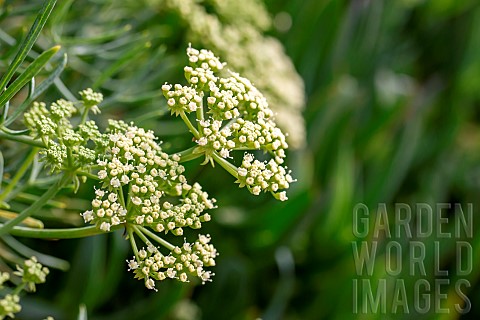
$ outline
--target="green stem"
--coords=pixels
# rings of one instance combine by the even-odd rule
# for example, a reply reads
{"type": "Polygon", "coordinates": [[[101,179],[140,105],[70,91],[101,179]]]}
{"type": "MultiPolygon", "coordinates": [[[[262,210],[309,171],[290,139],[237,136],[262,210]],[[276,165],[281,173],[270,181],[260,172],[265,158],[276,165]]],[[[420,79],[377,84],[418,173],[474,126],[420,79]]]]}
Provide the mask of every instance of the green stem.
{"type": "Polygon", "coordinates": [[[85,122],[86,122],[89,110],[89,108],[85,107],[84,111],[83,111],[81,119],[80,124],[85,124],[85,122]]]}
{"type": "Polygon", "coordinates": [[[185,123],[189,129],[192,134],[193,134],[196,139],[199,139],[200,137],[199,133],[195,127],[192,124],[186,115],[184,111],[180,112],[181,119],[185,122],[185,123]]]}
{"type": "Polygon", "coordinates": [[[133,228],[129,225],[127,225],[127,231],[129,236],[129,240],[133,251],[137,261],[141,261],[140,260],[138,252],[138,248],[137,248],[133,233],[133,228]]]}
{"type": "Polygon", "coordinates": [[[0,202],[4,200],[17,185],[17,184],[26,172],[30,166],[34,159],[34,158],[38,151],[38,148],[33,148],[18,170],[17,171],[15,175],[6,187],[0,196],[0,202]]]}
{"type": "Polygon", "coordinates": [[[153,245],[149,239],[140,231],[136,225],[132,225],[132,229],[147,246],[153,246],[153,245]]]}
{"type": "Polygon", "coordinates": [[[0,131],[0,138],[6,139],[23,143],[36,147],[42,148],[46,148],[43,142],[34,139],[29,136],[23,135],[15,135],[9,134],[1,130],[0,131]]]}
{"type": "Polygon", "coordinates": [[[196,152],[194,151],[198,150],[198,146],[194,146],[190,148],[182,151],[177,154],[180,156],[180,163],[181,163],[193,160],[202,156],[203,154],[204,156],[204,152],[196,152]]]}
{"type": "Polygon", "coordinates": [[[118,194],[120,202],[120,203],[123,207],[124,208],[126,209],[126,203],[124,198],[123,189],[121,186],[119,189],[118,187],[118,194]]]}
{"type": "Polygon", "coordinates": [[[100,180],[97,175],[95,175],[91,173],[85,171],[77,170],[75,173],[80,176],[85,176],[90,179],[96,180],[100,180]]]}
{"type": "Polygon", "coordinates": [[[11,220],[5,223],[0,229],[0,237],[8,232],[15,226],[34,213],[38,210],[52,198],[56,195],[58,191],[64,187],[71,178],[71,175],[64,175],[57,183],[53,185],[35,202],[29,207],[22,211],[18,216],[11,220]]]}
{"type": "Polygon", "coordinates": [[[124,207],[127,211],[127,212],[126,218],[128,219],[133,213],[134,215],[134,210],[132,210],[133,204],[130,199],[132,198],[132,194],[131,187],[132,189],[132,185],[131,182],[128,186],[127,201],[127,203],[124,198],[124,207]]]}
{"type": "Polygon", "coordinates": [[[223,158],[219,156],[217,152],[215,150],[212,154],[212,158],[219,164],[228,172],[233,176],[238,179],[238,168],[223,158]]]}
{"type": "MultiPolygon", "coordinates": [[[[91,226],[76,228],[50,229],[43,229],[24,227],[20,226],[16,226],[11,229],[9,233],[14,236],[31,238],[44,239],[68,239],[79,238],[97,235],[102,234],[106,233],[95,226],[91,226]]],[[[119,229],[124,225],[117,225],[111,227],[111,231],[119,229]]],[[[0,224],[1,228],[4,226],[0,224]]]]}
{"type": "Polygon", "coordinates": [[[197,127],[198,125],[198,130],[200,133],[201,129],[200,121],[203,121],[204,119],[203,101],[203,96],[202,94],[202,99],[199,106],[196,111],[196,115],[198,122],[197,127]]]}
{"type": "Polygon", "coordinates": [[[23,282],[21,283],[13,290],[11,294],[13,295],[17,295],[25,288],[26,284],[27,283],[23,282]]]}
{"type": "Polygon", "coordinates": [[[173,251],[175,247],[175,246],[171,244],[165,240],[154,233],[150,231],[144,227],[140,226],[136,226],[136,227],[151,238],[155,240],[157,242],[171,251],[173,251]]]}
{"type": "Polygon", "coordinates": [[[72,149],[69,147],[67,147],[67,160],[68,168],[73,168],[73,158],[72,149]]]}

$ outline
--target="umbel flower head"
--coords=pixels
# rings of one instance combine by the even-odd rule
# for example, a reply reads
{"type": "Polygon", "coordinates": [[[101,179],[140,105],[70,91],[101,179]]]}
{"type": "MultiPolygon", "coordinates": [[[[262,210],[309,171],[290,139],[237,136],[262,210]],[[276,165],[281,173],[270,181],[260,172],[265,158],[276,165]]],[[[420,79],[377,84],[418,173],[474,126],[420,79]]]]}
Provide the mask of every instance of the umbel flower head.
{"type": "Polygon", "coordinates": [[[24,114],[24,122],[34,138],[41,139],[46,148],[40,152],[44,156],[43,161],[50,167],[52,172],[59,172],[63,170],[75,171],[77,169],[81,168],[88,170],[90,166],[95,165],[96,152],[100,152],[105,144],[105,136],[101,134],[93,121],[82,121],[78,126],[74,127],[71,122],[71,117],[78,113],[83,113],[81,118],[85,120],[89,110],[99,112],[97,104],[102,101],[102,95],[94,92],[90,89],[86,89],[79,93],[83,100],[75,105],[73,102],[62,99],[52,103],[48,108],[44,102],[35,102],[30,110],[24,114]]]}
{"type": "Polygon", "coordinates": [[[0,299],[0,319],[3,319],[8,316],[10,318],[15,318],[14,314],[19,312],[21,311],[20,298],[17,294],[7,294],[4,298],[0,299]]]}
{"type": "Polygon", "coordinates": [[[20,298],[19,294],[21,291],[26,289],[33,292],[36,288],[36,284],[45,283],[46,277],[49,273],[49,269],[38,262],[37,258],[33,256],[29,259],[25,260],[21,266],[17,265],[17,271],[13,272],[13,273],[21,278],[21,282],[16,284],[16,288],[12,288],[4,285],[6,281],[10,280],[10,274],[7,272],[0,272],[0,287],[3,293],[0,299],[0,319],[9,318],[7,319],[15,318],[15,313],[21,312],[20,298]],[[8,295],[4,293],[8,291],[8,295]]]}
{"type": "Polygon", "coordinates": [[[214,160],[236,177],[240,187],[246,187],[253,195],[258,195],[262,192],[271,192],[275,198],[283,201],[287,199],[285,191],[293,180],[287,168],[282,166],[286,155],[285,151],[288,147],[285,134],[277,126],[274,119],[274,115],[262,93],[247,79],[234,72],[225,69],[226,64],[221,62],[212,52],[204,49],[200,50],[189,47],[186,52],[190,63],[184,69],[188,86],[164,84],[162,90],[172,114],[181,116],[193,135],[197,146],[191,151],[191,155],[205,156],[205,163],[210,162],[213,166],[214,160]],[[258,150],[268,153],[272,156],[272,160],[263,162],[254,159],[254,154],[246,153],[241,167],[237,168],[227,160],[235,150],[258,150]],[[191,122],[187,115],[195,113],[197,124],[191,122]]]}
{"type": "Polygon", "coordinates": [[[98,159],[97,163],[100,169],[97,174],[101,184],[95,192],[96,197],[92,202],[92,209],[81,214],[86,222],[95,223],[102,231],[109,231],[112,226],[127,223],[151,228],[158,232],[170,232],[178,236],[183,235],[183,227],[198,229],[202,226],[202,222],[210,221],[210,215],[205,210],[214,208],[215,199],[210,199],[207,194],[198,183],[190,185],[183,174],[185,168],[177,162],[181,159],[178,155],[169,155],[163,152],[152,131],[147,131],[142,128],[120,122],[111,121],[108,135],[109,141],[105,154],[102,159],[98,159]]]}
{"type": "Polygon", "coordinates": [[[46,277],[49,273],[49,269],[38,262],[37,258],[33,256],[29,259],[25,260],[22,267],[17,265],[17,270],[15,274],[21,277],[23,283],[25,283],[30,291],[35,291],[36,287],[34,286],[37,284],[45,283],[46,277]]]}
{"type": "Polygon", "coordinates": [[[201,236],[197,242],[191,245],[185,244],[179,249],[154,233],[170,233],[176,236],[182,236],[185,228],[200,229],[204,222],[210,221],[211,217],[204,211],[215,208],[215,199],[210,198],[198,183],[189,184],[184,174],[185,168],[179,164],[180,156],[176,154],[170,155],[163,151],[153,132],[121,121],[110,121],[107,131],[108,141],[104,152],[97,161],[99,170],[97,174],[100,183],[95,192],[95,198],[91,201],[92,209],[82,213],[85,222],[95,224],[101,231],[108,232],[118,225],[124,225],[126,229],[135,254],[134,258],[128,262],[129,270],[133,270],[137,279],[144,279],[146,288],[155,289],[155,280],[174,279],[185,282],[192,276],[200,278],[203,283],[211,278],[212,273],[202,268],[214,265],[214,259],[217,254],[215,248],[209,243],[210,237],[201,236]],[[169,254],[162,254],[161,247],[154,247],[148,237],[163,246],[165,250],[169,250],[169,254]],[[147,245],[147,249],[137,250],[136,237],[147,245]]]}
{"type": "Polygon", "coordinates": [[[145,285],[148,289],[156,290],[154,280],[175,279],[182,282],[189,282],[189,277],[198,277],[204,283],[211,280],[211,278],[214,274],[210,271],[205,271],[204,267],[208,267],[215,266],[215,259],[218,254],[213,245],[209,243],[211,239],[209,235],[199,235],[198,240],[191,244],[186,242],[181,246],[175,246],[168,255],[163,255],[157,247],[150,246],[145,249],[138,250],[138,260],[136,256],[131,260],[127,260],[129,270],[133,270],[136,279],[144,279],[145,285]]]}

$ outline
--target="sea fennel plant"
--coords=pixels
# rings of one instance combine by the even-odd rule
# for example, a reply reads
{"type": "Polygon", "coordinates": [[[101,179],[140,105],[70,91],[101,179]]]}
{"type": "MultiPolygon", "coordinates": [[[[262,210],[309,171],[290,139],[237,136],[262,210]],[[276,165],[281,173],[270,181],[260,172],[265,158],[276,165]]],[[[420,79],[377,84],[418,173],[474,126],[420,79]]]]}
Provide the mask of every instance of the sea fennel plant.
{"type": "MultiPolygon", "coordinates": [[[[287,200],[286,191],[294,180],[285,164],[287,144],[284,133],[276,126],[274,116],[264,96],[249,80],[230,70],[210,51],[187,47],[188,65],[184,68],[186,85],[165,83],[161,88],[171,114],[181,118],[192,135],[192,147],[173,154],[165,152],[153,131],[119,120],[110,120],[103,130],[91,116],[100,113],[103,96],[89,89],[79,92],[80,101],[58,100],[48,105],[37,101],[23,116],[25,130],[17,134],[3,129],[2,138],[12,145],[20,143],[31,146],[30,153],[20,168],[27,168],[33,164],[38,167],[48,169],[46,178],[49,189],[28,207],[4,223],[0,230],[1,235],[9,234],[37,238],[78,238],[124,229],[124,235],[133,250],[133,257],[127,261],[127,268],[134,273],[134,277],[143,281],[146,288],[156,290],[157,282],[168,278],[186,282],[196,279],[202,283],[212,280],[217,253],[210,235],[198,233],[195,239],[189,239],[184,229],[198,230],[211,219],[210,210],[216,209],[216,200],[207,193],[198,182],[187,181],[188,173],[182,163],[203,157],[203,165],[218,165],[232,175],[240,188],[245,188],[255,196],[267,191],[280,201],[287,200]],[[87,179],[95,181],[90,208],[80,214],[89,227],[58,229],[48,229],[19,226],[22,222],[40,222],[30,216],[53,199],[59,190],[70,186],[74,194],[87,179]],[[235,152],[244,153],[240,166],[233,165],[232,156],[235,152]],[[254,156],[257,151],[271,155],[269,160],[261,161],[254,156]]],[[[14,306],[17,298],[4,296],[4,300],[14,306]]],[[[4,202],[15,195],[1,195],[4,202]]]]}

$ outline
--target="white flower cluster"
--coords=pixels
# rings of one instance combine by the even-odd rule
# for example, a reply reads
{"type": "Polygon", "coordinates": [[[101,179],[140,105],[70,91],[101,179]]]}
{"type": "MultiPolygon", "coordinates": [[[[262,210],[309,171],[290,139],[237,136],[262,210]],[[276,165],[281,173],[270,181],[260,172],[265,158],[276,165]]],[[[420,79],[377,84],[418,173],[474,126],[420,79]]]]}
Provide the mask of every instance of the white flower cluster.
{"type": "MultiPolygon", "coordinates": [[[[41,139],[46,148],[41,153],[45,156],[44,161],[55,171],[70,166],[68,169],[73,171],[78,168],[87,168],[95,164],[95,150],[91,149],[87,147],[89,140],[93,141],[98,153],[105,145],[105,136],[101,134],[93,121],[89,121],[74,128],[70,120],[78,111],[73,102],[61,99],[51,104],[48,109],[46,104],[41,102],[35,102],[30,110],[24,113],[24,121],[32,136],[41,139]]],[[[86,104],[101,102],[101,94],[94,93],[90,88],[79,93],[84,97],[83,103],[86,112],[94,106],[86,104]]]]}
{"type": "Polygon", "coordinates": [[[178,84],[174,86],[174,90],[171,90],[173,86],[165,84],[161,87],[167,99],[167,103],[171,111],[171,114],[175,114],[177,116],[182,112],[188,113],[196,111],[200,106],[201,108],[202,99],[192,87],[182,86],[178,84]]]}
{"type": "Polygon", "coordinates": [[[198,50],[189,46],[187,49],[187,55],[189,58],[189,62],[194,66],[198,67],[194,69],[202,73],[210,73],[217,72],[223,69],[226,63],[222,63],[219,58],[218,58],[209,50],[204,49],[198,50]],[[200,67],[201,69],[197,68],[200,67]]]}
{"type": "MultiPolygon", "coordinates": [[[[41,139],[45,146],[42,152],[45,156],[44,161],[54,169],[89,176],[92,169],[98,170],[96,176],[101,184],[95,188],[95,197],[91,202],[92,208],[81,214],[85,222],[93,224],[100,230],[108,233],[122,224],[129,235],[135,258],[129,262],[130,269],[135,269],[137,277],[144,279],[147,288],[154,288],[154,279],[176,278],[185,282],[189,276],[199,277],[204,282],[209,280],[213,274],[209,271],[205,271],[204,267],[213,266],[217,252],[210,243],[210,236],[200,236],[198,241],[193,244],[186,243],[180,248],[172,245],[153,232],[169,233],[175,236],[183,236],[185,227],[199,230],[203,223],[212,220],[207,210],[215,208],[215,199],[210,198],[198,183],[189,184],[184,174],[185,168],[179,164],[180,155],[176,154],[170,155],[163,152],[153,132],[121,121],[110,120],[105,133],[100,132],[95,122],[87,119],[88,112],[96,109],[103,96],[88,89],[81,92],[83,106],[80,123],[75,127],[69,119],[78,111],[72,102],[61,100],[51,104],[49,108],[43,103],[35,103],[31,110],[25,114],[25,123],[34,137],[41,139]],[[158,248],[153,247],[148,237],[171,251],[167,256],[163,256],[158,248]],[[148,246],[148,255],[146,250],[137,251],[136,236],[148,246]]],[[[33,258],[20,267],[17,273],[30,288],[34,289],[36,283],[44,282],[48,271],[33,258]]],[[[172,96],[176,105],[189,104],[195,102],[201,107],[203,96],[197,96],[194,88],[187,92],[172,96]],[[188,99],[188,103],[184,103],[183,99],[188,99]]],[[[218,61],[210,66],[218,71],[218,61]]],[[[205,61],[213,61],[208,55],[205,61]]],[[[183,114],[183,109],[179,108],[178,113],[183,114]]],[[[76,176],[74,182],[79,184],[79,180],[76,176]]],[[[11,299],[2,301],[11,304],[11,299]]],[[[203,63],[199,57],[197,63],[203,63]]],[[[2,277],[0,273],[0,282],[4,281],[2,277]]]]}
{"type": "Polygon", "coordinates": [[[253,81],[258,88],[264,93],[276,114],[276,122],[279,127],[289,132],[288,141],[293,148],[298,148],[305,144],[305,131],[302,110],[305,103],[303,81],[296,71],[292,62],[286,54],[280,42],[276,39],[263,34],[273,24],[264,4],[258,0],[212,0],[206,1],[186,0],[182,1],[162,0],[162,9],[167,12],[172,11],[176,12],[186,27],[186,38],[193,43],[209,48],[215,52],[228,62],[231,67],[253,81]]]}
{"type": "Polygon", "coordinates": [[[100,113],[98,106],[103,100],[103,96],[101,93],[95,92],[90,88],[85,89],[79,92],[79,93],[82,98],[82,100],[86,109],[91,109],[94,114],[96,114],[100,113]]]}
{"type": "Polygon", "coordinates": [[[35,291],[37,284],[45,283],[46,277],[49,273],[49,269],[40,264],[35,256],[33,256],[29,259],[25,260],[21,266],[17,265],[17,271],[13,272],[13,274],[20,278],[21,281],[16,281],[17,277],[12,282],[16,285],[16,289],[5,285],[5,282],[11,279],[10,273],[6,272],[0,272],[0,289],[3,293],[0,299],[0,319],[9,318],[15,318],[14,314],[19,312],[23,309],[20,304],[20,291],[24,290],[35,291]]]}
{"type": "Polygon", "coordinates": [[[222,122],[217,120],[199,120],[200,129],[199,131],[201,136],[196,142],[200,151],[205,153],[206,157],[206,161],[212,161],[212,154],[215,150],[223,158],[230,158],[230,152],[236,145],[232,139],[228,139],[232,136],[232,131],[228,128],[221,128],[222,122]]]}
{"type": "Polygon", "coordinates": [[[49,273],[49,269],[38,262],[37,258],[33,256],[29,259],[25,260],[23,266],[21,267],[17,265],[17,271],[14,273],[22,278],[22,282],[26,283],[26,284],[30,291],[35,291],[35,284],[40,284],[46,282],[46,277],[49,273]]]}
{"type": "MultiPolygon", "coordinates": [[[[36,138],[41,138],[44,143],[48,145],[49,140],[55,139],[57,132],[58,126],[51,115],[50,111],[47,108],[45,103],[41,102],[34,102],[33,106],[29,111],[24,113],[24,121],[26,125],[30,130],[30,134],[36,138]]],[[[65,110],[61,111],[60,108],[56,108],[56,114],[62,113],[66,113],[69,111],[65,110]]]]}
{"type": "Polygon", "coordinates": [[[224,65],[211,51],[199,50],[189,47],[187,50],[190,66],[185,67],[186,78],[190,86],[164,84],[162,90],[172,113],[189,112],[202,108],[201,117],[197,117],[198,125],[198,135],[195,140],[198,146],[195,152],[205,154],[205,163],[209,162],[213,163],[215,156],[224,159],[231,158],[231,152],[235,150],[260,150],[270,153],[274,158],[267,164],[253,165],[253,182],[249,184],[242,180],[246,176],[239,176],[246,167],[234,174],[240,183],[240,187],[247,186],[250,192],[257,196],[262,191],[269,191],[278,199],[283,200],[287,199],[285,192],[279,190],[288,188],[293,179],[279,178],[279,175],[287,176],[286,169],[280,166],[284,163],[285,151],[288,147],[284,133],[278,128],[274,120],[274,113],[269,107],[267,100],[257,88],[247,79],[232,71],[223,71],[224,65]],[[258,175],[269,177],[261,181],[256,180],[259,170],[267,170],[263,173],[258,175]],[[269,181],[274,178],[271,172],[275,173],[279,181],[269,181]],[[204,119],[204,105],[208,118],[204,119]]]}
{"type": "Polygon", "coordinates": [[[269,191],[279,200],[284,201],[288,199],[285,191],[277,192],[282,189],[288,189],[290,183],[294,182],[294,180],[290,174],[284,167],[280,166],[273,159],[268,162],[262,162],[255,160],[252,154],[245,153],[241,167],[238,168],[238,178],[237,183],[239,183],[241,187],[247,187],[251,193],[257,195],[264,191],[269,191]]]}
{"type": "Polygon", "coordinates": [[[42,152],[45,156],[45,162],[50,165],[51,165],[53,169],[59,169],[63,167],[64,162],[66,162],[67,158],[67,148],[64,144],[60,144],[54,141],[51,141],[48,146],[49,147],[42,152]]]}
{"type": "Polygon", "coordinates": [[[0,319],[2,319],[7,316],[10,318],[15,318],[14,314],[19,312],[21,311],[20,298],[17,294],[6,294],[4,298],[0,299],[0,319]]]}
{"type": "Polygon", "coordinates": [[[167,255],[163,255],[158,248],[152,246],[139,250],[138,255],[139,260],[135,257],[131,260],[127,260],[129,271],[133,270],[136,279],[144,279],[145,285],[148,289],[155,290],[155,280],[174,279],[183,282],[189,282],[189,277],[197,277],[204,283],[211,280],[213,273],[204,269],[206,267],[215,266],[215,259],[218,254],[217,251],[210,242],[210,235],[199,235],[198,240],[192,244],[186,242],[180,247],[174,247],[172,251],[167,255]]]}
{"type": "Polygon", "coordinates": [[[91,140],[98,144],[104,142],[108,142],[99,131],[99,129],[94,120],[89,120],[84,123],[85,124],[80,124],[78,127],[78,132],[82,138],[86,141],[91,140]]]}
{"type": "Polygon", "coordinates": [[[94,223],[102,230],[108,232],[112,226],[128,222],[136,225],[147,226],[158,232],[171,232],[176,235],[183,235],[183,227],[200,228],[203,222],[210,220],[210,215],[203,211],[214,208],[215,199],[210,199],[197,182],[193,185],[188,184],[184,174],[184,167],[178,163],[180,159],[178,155],[169,155],[163,152],[152,131],[147,131],[132,125],[123,132],[115,131],[109,135],[109,143],[104,160],[97,160],[100,167],[98,177],[102,182],[101,188],[95,191],[96,197],[92,202],[92,209],[81,214],[86,222],[94,223]],[[174,202],[174,197],[180,197],[179,201],[174,202]],[[128,193],[124,196],[124,188],[128,189],[128,193]]]}
{"type": "Polygon", "coordinates": [[[68,121],[68,119],[72,117],[72,115],[76,113],[77,109],[74,107],[73,102],[62,99],[52,103],[50,107],[50,113],[55,122],[68,121]]]}

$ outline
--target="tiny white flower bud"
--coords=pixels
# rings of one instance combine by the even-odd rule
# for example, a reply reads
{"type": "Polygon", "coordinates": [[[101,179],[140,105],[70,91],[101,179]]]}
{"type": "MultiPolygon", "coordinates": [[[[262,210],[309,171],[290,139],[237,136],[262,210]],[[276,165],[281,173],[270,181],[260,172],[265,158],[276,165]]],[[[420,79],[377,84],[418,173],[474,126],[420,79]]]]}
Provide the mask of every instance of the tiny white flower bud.
{"type": "Polygon", "coordinates": [[[139,250],[138,254],[141,259],[145,259],[147,256],[147,252],[142,248],[143,249],[139,250]]]}
{"type": "Polygon", "coordinates": [[[108,196],[108,200],[113,203],[114,202],[116,202],[117,198],[117,194],[113,193],[110,193],[108,196]]]}
{"type": "Polygon", "coordinates": [[[128,266],[129,267],[128,271],[134,270],[138,268],[139,266],[136,260],[134,259],[130,260],[127,260],[128,266]]]}
{"type": "Polygon", "coordinates": [[[122,185],[121,184],[119,179],[115,177],[116,178],[111,179],[110,181],[110,185],[115,188],[118,188],[122,185]]]}
{"type": "Polygon", "coordinates": [[[89,211],[85,211],[82,215],[83,218],[86,223],[87,223],[93,220],[94,219],[93,212],[92,210],[87,210],[89,211]]]}
{"type": "Polygon", "coordinates": [[[247,169],[240,167],[237,171],[239,176],[243,177],[247,176],[248,172],[247,169]]]}
{"type": "Polygon", "coordinates": [[[110,223],[105,222],[101,222],[103,223],[100,226],[100,230],[101,230],[105,232],[109,232],[110,230],[110,223]]]}
{"type": "Polygon", "coordinates": [[[105,170],[100,170],[98,173],[98,178],[102,180],[106,178],[107,176],[107,171],[105,170]]]}

